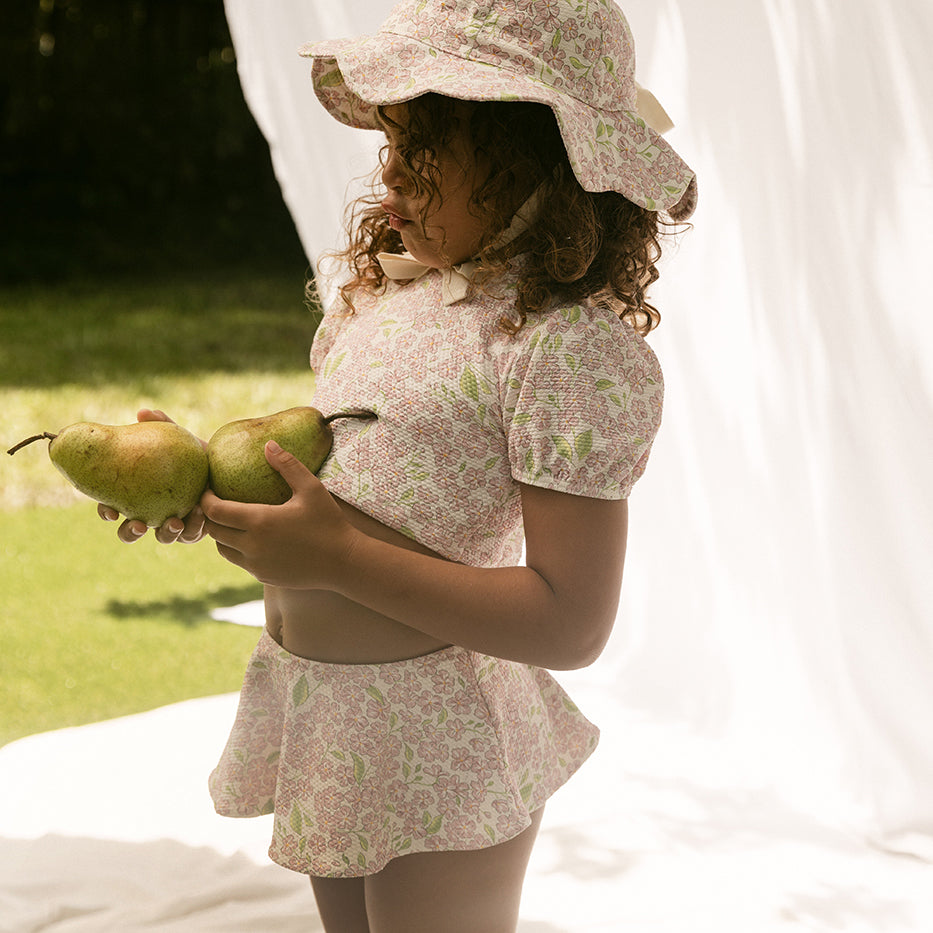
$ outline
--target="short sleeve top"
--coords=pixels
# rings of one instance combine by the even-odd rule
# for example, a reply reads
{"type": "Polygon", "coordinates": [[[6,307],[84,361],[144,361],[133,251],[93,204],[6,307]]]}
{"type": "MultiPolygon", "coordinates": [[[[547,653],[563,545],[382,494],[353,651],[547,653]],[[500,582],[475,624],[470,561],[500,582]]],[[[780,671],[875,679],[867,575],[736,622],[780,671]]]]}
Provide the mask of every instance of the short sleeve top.
{"type": "Polygon", "coordinates": [[[481,293],[445,307],[438,272],[431,272],[405,285],[390,281],[384,293],[355,299],[355,311],[329,310],[315,336],[310,360],[317,377],[313,404],[326,415],[352,407],[375,410],[377,421],[335,420],[333,450],[318,475],[332,494],[450,559],[478,566],[501,566],[519,563],[522,543],[520,482],[592,498],[624,499],[643,472],[661,419],[663,380],[657,358],[642,337],[610,310],[585,306],[562,307],[532,315],[515,336],[500,327],[514,302],[515,282],[500,284],[495,295],[481,293]]]}

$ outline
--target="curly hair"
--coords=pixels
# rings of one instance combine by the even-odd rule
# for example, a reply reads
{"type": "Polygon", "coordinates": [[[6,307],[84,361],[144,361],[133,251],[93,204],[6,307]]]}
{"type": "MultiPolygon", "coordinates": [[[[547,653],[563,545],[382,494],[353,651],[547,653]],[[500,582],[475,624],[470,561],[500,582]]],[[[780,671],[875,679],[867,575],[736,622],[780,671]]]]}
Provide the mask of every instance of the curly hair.
{"type": "MultiPolygon", "coordinates": [[[[590,303],[611,309],[644,336],[660,322],[659,312],[648,302],[647,289],[656,281],[661,237],[676,225],[614,192],[585,192],[573,174],[553,112],[546,105],[517,101],[467,102],[428,93],[407,103],[405,126],[391,120],[383,107],[378,110],[382,122],[393,129],[399,161],[415,196],[426,199],[421,218],[423,223],[440,197],[437,157],[463,122],[485,176],[472,195],[469,209],[484,220],[486,230],[475,258],[481,272],[473,287],[481,288],[507,270],[516,254],[526,254],[519,270],[514,315],[501,321],[504,329],[515,334],[531,314],[562,304],[590,303]],[[539,191],[539,211],[527,230],[505,245],[497,245],[496,239],[508,227],[518,207],[535,191],[539,191]]],[[[383,148],[368,194],[356,200],[348,209],[349,246],[333,257],[347,262],[352,277],[339,290],[351,310],[355,291],[362,289],[380,291],[387,280],[375,256],[380,252],[403,252],[401,235],[391,228],[381,207],[380,176],[387,148],[383,148]]]]}

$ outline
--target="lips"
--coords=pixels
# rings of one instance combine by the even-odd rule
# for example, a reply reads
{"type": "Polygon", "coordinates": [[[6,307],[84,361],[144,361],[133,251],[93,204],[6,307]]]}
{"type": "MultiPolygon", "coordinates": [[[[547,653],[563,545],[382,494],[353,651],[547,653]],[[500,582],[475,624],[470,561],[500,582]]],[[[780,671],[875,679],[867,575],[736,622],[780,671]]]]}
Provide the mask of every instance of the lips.
{"type": "Polygon", "coordinates": [[[389,224],[394,229],[399,231],[412,222],[411,220],[398,213],[389,202],[384,202],[380,205],[387,215],[389,224]]]}

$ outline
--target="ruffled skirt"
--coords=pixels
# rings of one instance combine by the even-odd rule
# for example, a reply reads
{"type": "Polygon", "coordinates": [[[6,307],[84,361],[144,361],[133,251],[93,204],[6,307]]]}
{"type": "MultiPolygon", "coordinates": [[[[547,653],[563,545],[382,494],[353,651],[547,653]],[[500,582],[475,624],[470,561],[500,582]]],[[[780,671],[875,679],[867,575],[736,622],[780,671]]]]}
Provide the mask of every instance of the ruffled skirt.
{"type": "Polygon", "coordinates": [[[264,631],[247,668],[235,722],[219,764],[210,777],[210,790],[217,813],[235,818],[274,813],[270,858],[288,869],[319,877],[355,877],[378,872],[394,857],[417,852],[484,848],[513,838],[530,825],[530,815],[579,768],[597,745],[598,733],[547,671],[453,647],[410,660],[378,664],[331,664],[300,658],[284,650],[264,631]]]}

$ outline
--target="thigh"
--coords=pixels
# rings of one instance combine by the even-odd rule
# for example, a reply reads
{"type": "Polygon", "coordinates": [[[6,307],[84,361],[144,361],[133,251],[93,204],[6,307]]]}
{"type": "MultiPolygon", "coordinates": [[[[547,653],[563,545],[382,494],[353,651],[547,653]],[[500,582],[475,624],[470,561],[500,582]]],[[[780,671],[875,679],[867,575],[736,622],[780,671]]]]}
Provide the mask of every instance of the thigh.
{"type": "Polygon", "coordinates": [[[521,891],[527,865],[543,814],[543,808],[532,814],[532,825],[508,842],[480,850],[413,854],[394,859],[381,872],[365,877],[366,904],[371,933],[514,933],[518,920],[521,891]]]}
{"type": "Polygon", "coordinates": [[[367,919],[364,882],[364,878],[320,878],[312,876],[310,880],[321,919],[326,933],[371,933],[367,919]]]}

